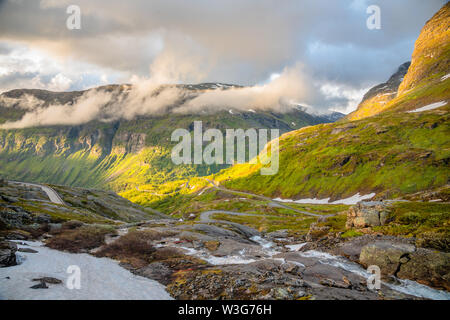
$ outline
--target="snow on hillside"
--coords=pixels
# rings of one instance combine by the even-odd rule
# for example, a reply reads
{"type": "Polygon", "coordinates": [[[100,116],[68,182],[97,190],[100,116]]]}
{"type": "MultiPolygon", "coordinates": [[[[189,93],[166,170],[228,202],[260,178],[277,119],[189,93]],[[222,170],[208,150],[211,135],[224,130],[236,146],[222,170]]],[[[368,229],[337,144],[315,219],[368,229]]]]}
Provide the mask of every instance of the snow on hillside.
{"type": "Polygon", "coordinates": [[[413,110],[407,112],[409,113],[413,113],[426,111],[431,110],[438,108],[447,104],[447,102],[445,101],[441,101],[439,102],[433,103],[420,108],[413,110]]]}
{"type": "Polygon", "coordinates": [[[287,202],[303,204],[342,204],[351,205],[355,204],[360,201],[369,199],[376,195],[374,194],[376,193],[372,193],[365,195],[361,195],[358,193],[348,198],[338,200],[331,202],[329,202],[330,198],[319,199],[313,198],[308,198],[296,200],[288,199],[275,198],[274,201],[287,202]]]}

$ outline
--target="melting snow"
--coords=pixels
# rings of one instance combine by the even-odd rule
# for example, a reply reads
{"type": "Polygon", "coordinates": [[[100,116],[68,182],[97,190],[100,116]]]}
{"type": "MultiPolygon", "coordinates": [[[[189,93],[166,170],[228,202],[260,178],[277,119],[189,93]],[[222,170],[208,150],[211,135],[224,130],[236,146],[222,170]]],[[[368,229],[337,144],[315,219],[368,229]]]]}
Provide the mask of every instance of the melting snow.
{"type": "Polygon", "coordinates": [[[185,247],[180,247],[181,249],[186,250],[188,255],[195,256],[204,260],[213,265],[239,264],[247,264],[257,261],[253,259],[244,258],[244,251],[239,252],[240,255],[228,256],[220,257],[214,256],[202,251],[191,248],[185,247]]]}
{"type": "Polygon", "coordinates": [[[345,204],[350,205],[355,204],[360,201],[372,198],[375,194],[376,193],[372,193],[365,195],[361,195],[358,193],[348,198],[338,200],[331,202],[329,202],[330,198],[319,199],[313,198],[308,198],[296,200],[288,199],[275,198],[274,201],[287,202],[303,204],[345,204]]]}
{"type": "Polygon", "coordinates": [[[447,102],[445,101],[440,101],[442,102],[438,102],[430,104],[420,108],[413,110],[407,112],[409,113],[413,113],[426,111],[438,108],[447,104],[447,102]]]}
{"type": "Polygon", "coordinates": [[[107,258],[97,258],[88,254],[73,254],[55,250],[45,247],[39,242],[26,242],[29,246],[20,245],[17,247],[31,247],[39,253],[18,253],[17,257],[23,262],[19,265],[0,269],[0,299],[4,299],[73,300],[115,300],[119,299],[134,300],[140,299],[151,300],[171,299],[164,286],[153,280],[138,276],[119,266],[118,262],[107,258]],[[81,271],[81,288],[71,290],[66,287],[65,283],[70,275],[66,272],[70,265],[77,265],[81,271]],[[38,283],[31,280],[42,277],[52,277],[62,280],[63,284],[48,284],[49,289],[31,289],[30,287],[38,283]]]}
{"type": "Polygon", "coordinates": [[[286,245],[284,246],[291,250],[292,251],[297,251],[306,245],[308,243],[299,243],[301,244],[286,245]]]}

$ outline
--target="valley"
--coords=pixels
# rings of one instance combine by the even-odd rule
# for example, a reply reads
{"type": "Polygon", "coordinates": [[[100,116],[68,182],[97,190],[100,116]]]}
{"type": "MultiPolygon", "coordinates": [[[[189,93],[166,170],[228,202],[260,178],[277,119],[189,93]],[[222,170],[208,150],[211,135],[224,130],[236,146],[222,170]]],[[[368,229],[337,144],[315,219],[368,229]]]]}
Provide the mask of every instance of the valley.
{"type": "MultiPolygon", "coordinates": [[[[241,97],[260,88],[214,82],[195,84],[168,84],[141,88],[130,84],[100,86],[82,91],[61,92],[33,89],[15,89],[0,94],[0,299],[66,299],[299,300],[450,300],[450,77],[450,3],[446,3],[424,26],[416,42],[411,61],[401,64],[387,80],[369,90],[354,111],[346,115],[332,111],[315,112],[300,103],[278,99],[279,110],[253,105],[235,107],[221,104],[212,98],[234,92],[241,97]],[[279,156],[279,170],[273,175],[261,175],[268,163],[231,161],[218,164],[175,164],[170,156],[177,142],[170,140],[175,129],[183,129],[191,135],[202,134],[208,128],[218,129],[225,137],[226,129],[279,129],[280,137],[267,142],[266,148],[279,156]],[[69,290],[67,264],[81,266],[81,290],[69,290]],[[380,287],[371,287],[373,266],[378,272],[380,287]],[[90,111],[86,117],[77,118],[79,108],[90,111]],[[189,104],[204,98],[209,104],[189,104]],[[53,118],[51,113],[65,116],[53,118]]],[[[202,139],[200,149],[208,145],[202,139]]],[[[228,147],[237,148],[234,140],[228,147]]]]}

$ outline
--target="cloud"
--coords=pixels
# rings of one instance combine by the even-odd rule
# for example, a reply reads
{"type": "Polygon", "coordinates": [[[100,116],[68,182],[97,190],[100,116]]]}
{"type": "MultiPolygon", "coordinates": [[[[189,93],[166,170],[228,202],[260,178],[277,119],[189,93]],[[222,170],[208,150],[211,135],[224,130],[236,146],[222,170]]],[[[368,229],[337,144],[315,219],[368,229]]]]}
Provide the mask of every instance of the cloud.
{"type": "MultiPolygon", "coordinates": [[[[250,109],[283,112],[291,110],[301,102],[307,104],[313,104],[317,89],[309,83],[306,73],[301,65],[297,64],[291,68],[287,68],[279,75],[266,84],[248,87],[231,87],[216,85],[216,89],[202,90],[191,90],[181,86],[161,86],[159,77],[145,79],[136,77],[131,85],[118,87],[114,90],[95,89],[87,91],[73,103],[46,105],[33,100],[27,95],[18,98],[5,101],[5,106],[20,108],[27,110],[24,116],[19,121],[3,123],[0,128],[7,129],[21,128],[35,126],[60,125],[73,125],[85,123],[95,120],[102,121],[112,121],[120,119],[130,120],[140,116],[158,115],[170,113],[195,114],[203,111],[210,112],[232,109],[246,111],[250,109]]],[[[153,68],[158,68],[159,64],[153,68]]]]}
{"type": "Polygon", "coordinates": [[[332,107],[348,110],[355,107],[354,93],[386,80],[400,64],[410,59],[414,42],[425,22],[444,4],[445,0],[375,0],[355,0],[344,3],[326,0],[284,1],[262,0],[198,0],[194,1],[176,0],[136,0],[132,2],[109,0],[106,6],[102,1],[74,0],[19,1],[5,0],[0,3],[0,91],[20,87],[36,87],[57,90],[70,90],[83,89],[105,83],[105,79],[112,82],[127,82],[138,79],[150,79],[154,83],[178,83],[219,82],[242,84],[253,87],[235,93],[218,91],[196,98],[196,107],[210,103],[217,106],[223,102],[233,100],[234,106],[247,103],[264,104],[256,93],[263,86],[266,99],[275,103],[278,89],[264,84],[270,76],[298,63],[306,67],[300,76],[302,87],[294,88],[290,86],[284,90],[295,99],[306,95],[318,108],[332,107]],[[380,5],[382,17],[382,30],[366,29],[366,9],[369,4],[380,5]],[[79,5],[81,9],[81,30],[67,30],[67,5],[79,5]],[[328,95],[319,88],[327,83],[348,91],[343,96],[328,95]]]}

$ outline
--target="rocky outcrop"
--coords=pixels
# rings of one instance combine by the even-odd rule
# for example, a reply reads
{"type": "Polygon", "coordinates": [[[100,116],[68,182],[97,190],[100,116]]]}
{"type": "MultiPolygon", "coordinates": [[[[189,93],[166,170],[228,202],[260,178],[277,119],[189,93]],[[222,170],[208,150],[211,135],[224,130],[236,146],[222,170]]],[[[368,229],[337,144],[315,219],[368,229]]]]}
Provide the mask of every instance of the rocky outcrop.
{"type": "Polygon", "coordinates": [[[399,94],[418,86],[421,82],[426,81],[435,74],[448,73],[448,67],[450,64],[450,55],[448,54],[450,39],[450,29],[448,28],[450,21],[450,2],[447,2],[425,25],[415,43],[415,47],[412,56],[411,66],[399,88],[399,94]]]}
{"type": "Polygon", "coordinates": [[[0,211],[0,224],[5,226],[5,228],[20,228],[27,224],[32,223],[32,218],[31,214],[27,212],[20,207],[14,206],[7,206],[4,210],[0,211]]]}
{"type": "Polygon", "coordinates": [[[3,241],[1,242],[0,243],[0,267],[7,267],[16,265],[17,263],[15,254],[17,250],[17,246],[15,243],[7,241],[3,241]]]}
{"type": "Polygon", "coordinates": [[[358,119],[362,117],[369,116],[382,111],[384,107],[390,100],[394,99],[397,95],[398,89],[404,77],[407,73],[411,63],[410,62],[406,62],[399,66],[397,70],[389,79],[389,80],[376,86],[372,88],[365,94],[356,111],[352,113],[347,116],[350,120],[358,119]]]}
{"type": "Polygon", "coordinates": [[[373,265],[380,267],[381,273],[386,276],[395,276],[399,278],[413,280],[423,284],[443,289],[450,290],[450,253],[448,253],[421,248],[416,248],[414,245],[387,241],[380,241],[365,246],[362,248],[359,259],[361,264],[366,267],[373,265]]]}
{"type": "Polygon", "coordinates": [[[359,229],[370,227],[384,225],[387,221],[388,216],[390,212],[388,206],[384,203],[380,201],[372,201],[370,202],[360,202],[354,206],[350,207],[348,211],[347,216],[346,229],[354,228],[359,229]]]}

